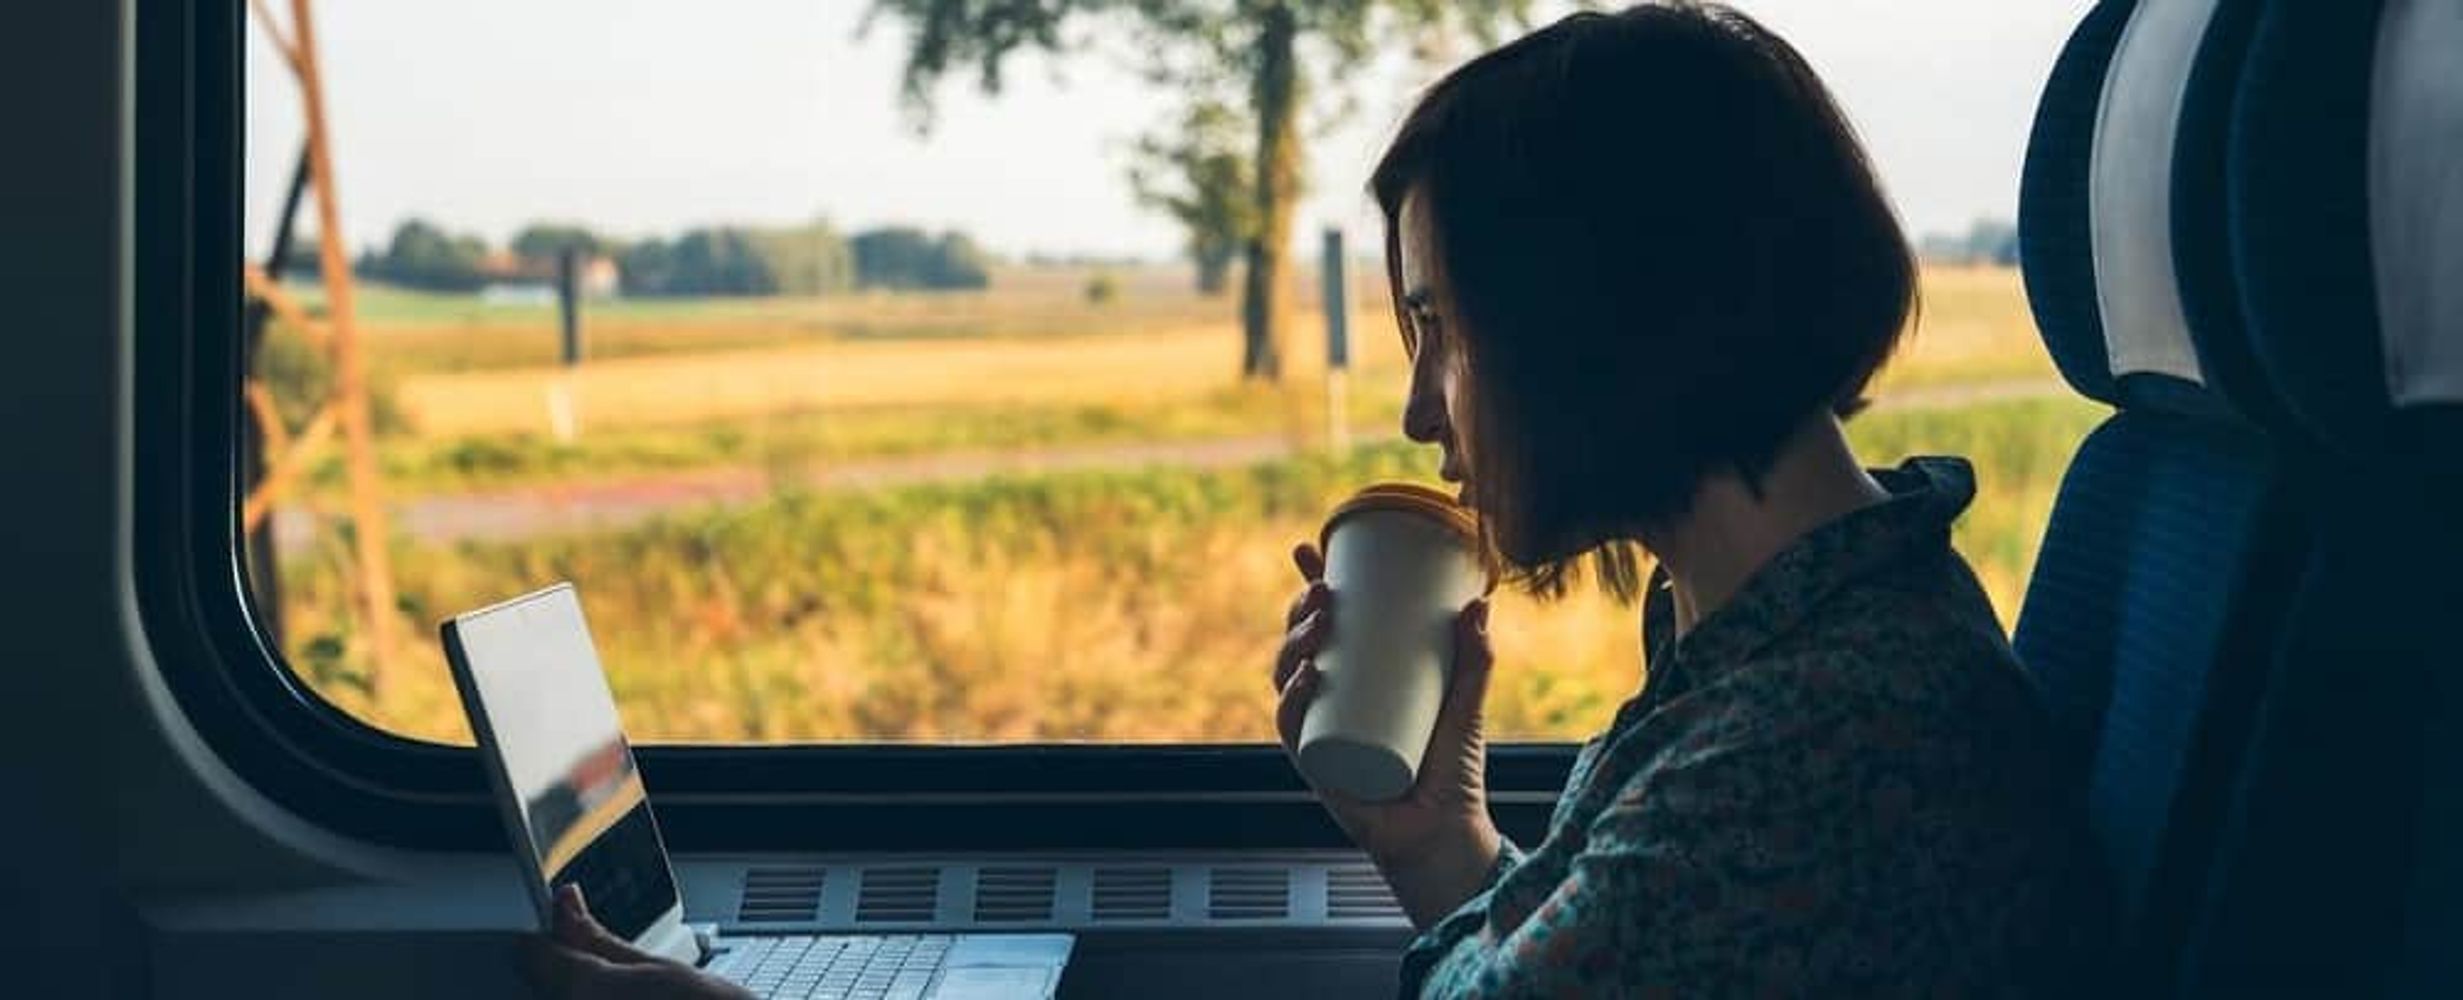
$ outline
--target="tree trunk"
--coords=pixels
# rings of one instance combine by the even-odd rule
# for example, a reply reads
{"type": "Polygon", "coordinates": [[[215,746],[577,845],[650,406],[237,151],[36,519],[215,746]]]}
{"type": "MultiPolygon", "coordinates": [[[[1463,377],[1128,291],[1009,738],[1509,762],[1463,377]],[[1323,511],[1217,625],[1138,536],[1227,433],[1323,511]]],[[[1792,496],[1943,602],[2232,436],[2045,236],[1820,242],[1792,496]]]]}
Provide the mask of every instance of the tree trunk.
{"type": "Polygon", "coordinates": [[[1248,249],[1248,264],[1243,293],[1244,379],[1278,382],[1282,373],[1287,326],[1289,249],[1300,180],[1300,153],[1297,124],[1299,78],[1295,49],[1297,21],[1288,3],[1275,3],[1262,10],[1251,93],[1259,127],[1256,158],[1254,207],[1258,230],[1248,249]]]}
{"type": "Polygon", "coordinates": [[[1228,288],[1230,272],[1237,255],[1229,247],[1218,250],[1210,250],[1196,257],[1196,290],[1202,296],[1211,298],[1222,295],[1228,288]]]}

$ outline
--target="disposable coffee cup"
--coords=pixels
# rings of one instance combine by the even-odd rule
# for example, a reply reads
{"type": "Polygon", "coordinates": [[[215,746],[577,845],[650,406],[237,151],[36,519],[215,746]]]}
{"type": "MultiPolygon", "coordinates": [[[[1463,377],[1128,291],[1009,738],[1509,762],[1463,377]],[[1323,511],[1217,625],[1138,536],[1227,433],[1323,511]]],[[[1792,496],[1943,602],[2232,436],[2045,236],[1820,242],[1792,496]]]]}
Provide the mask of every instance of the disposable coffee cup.
{"type": "Polygon", "coordinates": [[[1315,659],[1323,681],[1304,718],[1297,751],[1298,767],[1317,786],[1371,802],[1396,799],[1412,788],[1440,709],[1455,656],[1456,622],[1463,608],[1493,584],[1477,555],[1475,522],[1470,512],[1440,491],[1407,484],[1380,484],[1366,488],[1337,507],[1327,519],[1319,542],[1326,561],[1324,580],[1334,594],[1332,635],[1315,659]]]}

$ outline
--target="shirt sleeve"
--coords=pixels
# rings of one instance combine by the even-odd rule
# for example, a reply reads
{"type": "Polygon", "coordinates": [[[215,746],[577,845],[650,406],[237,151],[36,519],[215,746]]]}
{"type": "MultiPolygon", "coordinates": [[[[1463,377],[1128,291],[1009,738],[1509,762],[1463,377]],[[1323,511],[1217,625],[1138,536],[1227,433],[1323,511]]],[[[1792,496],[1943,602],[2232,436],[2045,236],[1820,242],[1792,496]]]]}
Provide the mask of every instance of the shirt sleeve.
{"type": "Polygon", "coordinates": [[[1522,861],[1526,854],[1510,839],[1500,835],[1500,852],[1479,887],[1460,907],[1414,939],[1404,954],[1402,965],[1402,996],[1415,996],[1429,968],[1462,940],[1477,930],[1485,920],[1487,902],[1498,883],[1522,861]]]}
{"type": "Polygon", "coordinates": [[[1790,726],[1786,734],[1709,733],[1670,756],[1670,764],[1629,786],[1579,835],[1584,839],[1563,880],[1525,913],[1457,913],[1438,929],[1455,933],[1419,981],[1420,996],[1447,1000],[1571,996],[1718,996],[1775,991],[1779,996],[1821,991],[1818,972],[1811,982],[1794,978],[1822,967],[1823,960],[1800,953],[1817,943],[1813,931],[1839,919],[1825,904],[1838,896],[1837,873],[1858,846],[1840,843],[1838,816],[1857,808],[1841,791],[1848,784],[1821,774],[1819,760],[1838,767],[1836,735],[1790,726]]]}

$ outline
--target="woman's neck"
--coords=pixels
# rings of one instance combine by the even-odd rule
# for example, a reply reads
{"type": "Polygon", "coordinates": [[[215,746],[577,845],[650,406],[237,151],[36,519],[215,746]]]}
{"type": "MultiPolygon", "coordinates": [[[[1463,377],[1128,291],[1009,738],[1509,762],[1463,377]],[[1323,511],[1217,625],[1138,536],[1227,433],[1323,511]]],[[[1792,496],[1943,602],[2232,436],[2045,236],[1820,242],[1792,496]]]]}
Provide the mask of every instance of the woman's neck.
{"type": "Polygon", "coordinates": [[[1826,413],[1801,425],[1784,443],[1762,478],[1759,497],[1734,471],[1713,474],[1704,481],[1686,514],[1663,529],[1645,534],[1644,544],[1668,570],[1675,603],[1676,627],[1680,637],[1734,596],[1758,569],[1813,529],[1887,497],[1887,491],[1859,465],[1837,420],[1826,413]]]}

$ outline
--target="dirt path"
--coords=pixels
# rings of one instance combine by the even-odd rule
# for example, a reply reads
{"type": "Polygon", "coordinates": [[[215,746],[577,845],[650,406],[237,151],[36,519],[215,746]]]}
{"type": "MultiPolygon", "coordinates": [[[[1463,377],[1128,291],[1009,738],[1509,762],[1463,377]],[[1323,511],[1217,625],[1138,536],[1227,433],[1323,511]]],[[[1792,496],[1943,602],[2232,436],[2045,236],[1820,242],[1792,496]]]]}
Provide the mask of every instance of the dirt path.
{"type": "MultiPolygon", "coordinates": [[[[648,476],[628,480],[524,487],[468,494],[437,494],[406,499],[393,504],[396,529],[424,543],[513,540],[543,534],[620,528],[666,512],[697,507],[742,505],[766,499],[784,484],[758,468],[731,467],[648,476]]],[[[793,483],[811,490],[867,489],[920,483],[962,481],[994,475],[1163,466],[1205,469],[1247,465],[1289,455],[1293,448],[1284,436],[1261,436],[1203,441],[1109,445],[1014,452],[957,453],[857,461],[811,470],[793,483]]],[[[2058,395],[2068,391],[2059,382],[2033,379],[1913,390],[1878,401],[1876,410],[1926,410],[2058,395]]],[[[277,545],[288,553],[310,542],[311,517],[287,510],[277,520],[277,545]]]]}

